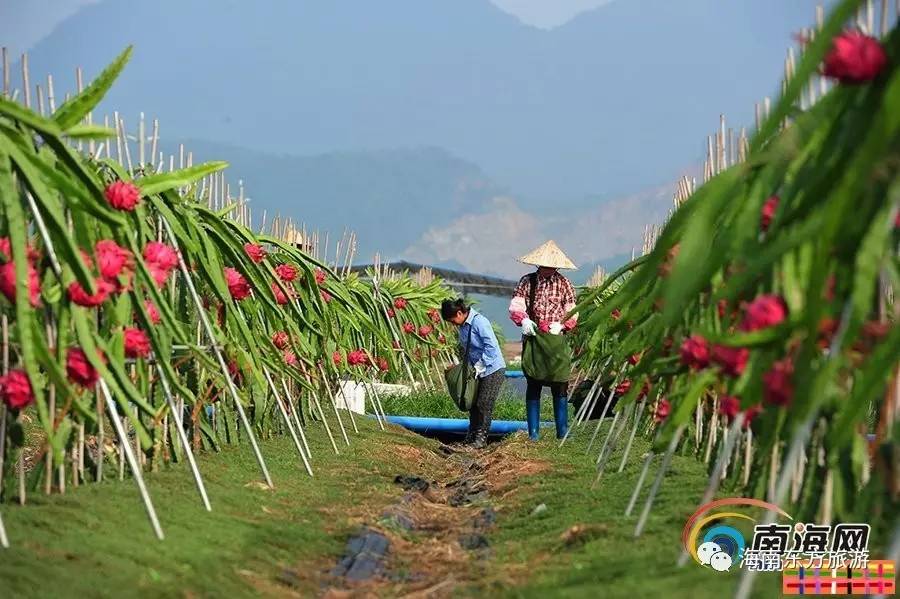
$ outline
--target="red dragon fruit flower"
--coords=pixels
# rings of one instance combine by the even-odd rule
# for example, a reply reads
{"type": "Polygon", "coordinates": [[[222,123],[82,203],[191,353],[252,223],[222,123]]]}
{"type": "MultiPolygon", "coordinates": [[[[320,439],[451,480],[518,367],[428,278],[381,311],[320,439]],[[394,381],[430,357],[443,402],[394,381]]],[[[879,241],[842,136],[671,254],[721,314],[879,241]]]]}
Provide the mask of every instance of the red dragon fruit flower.
{"type": "Polygon", "coordinates": [[[245,252],[250,258],[253,263],[261,263],[268,255],[267,251],[259,244],[247,243],[243,247],[245,252]]]}
{"type": "Polygon", "coordinates": [[[729,421],[736,417],[740,410],[740,401],[737,397],[725,395],[719,398],[719,410],[720,414],[726,417],[729,421]]]}
{"type": "Polygon", "coordinates": [[[793,364],[789,357],[774,363],[769,371],[763,375],[764,391],[764,398],[768,403],[779,406],[785,406],[789,404],[793,398],[794,390],[793,385],[791,380],[793,375],[793,364]]]}
{"type": "Polygon", "coordinates": [[[348,365],[355,366],[364,365],[368,365],[369,359],[367,355],[364,351],[360,349],[356,349],[348,353],[347,357],[347,361],[348,365]]]}
{"type": "Polygon", "coordinates": [[[224,267],[224,274],[229,291],[233,299],[237,301],[242,301],[251,295],[252,291],[250,285],[240,272],[231,267],[224,267]]]}
{"type": "Polygon", "coordinates": [[[616,395],[623,396],[628,393],[630,389],[632,384],[630,379],[623,379],[616,387],[614,393],[616,395]]]}
{"type": "MultiPolygon", "coordinates": [[[[16,274],[14,262],[10,261],[0,266],[0,291],[10,302],[15,303],[16,293],[16,274]]],[[[28,280],[29,302],[32,307],[38,307],[40,304],[40,282],[37,271],[30,262],[27,267],[28,273],[28,280]]]]}
{"type": "Polygon", "coordinates": [[[396,314],[393,308],[388,308],[386,312],[387,316],[390,318],[394,318],[396,314]]]}
{"type": "Polygon", "coordinates": [[[128,327],[124,329],[124,339],[125,355],[130,358],[146,358],[150,353],[152,348],[147,334],[143,331],[137,328],[128,327]]]}
{"type": "Polygon", "coordinates": [[[413,323],[409,322],[405,322],[403,325],[403,331],[407,334],[411,334],[415,333],[416,329],[415,325],[413,323]]]}
{"type": "Polygon", "coordinates": [[[665,398],[661,398],[658,403],[654,413],[654,420],[657,424],[661,423],[668,418],[671,411],[671,406],[669,400],[665,398]]]}
{"type": "Polygon", "coordinates": [[[418,332],[421,337],[425,337],[429,336],[432,332],[434,328],[428,325],[424,325],[419,327],[418,332]]]}
{"type": "Polygon", "coordinates": [[[398,350],[402,349],[401,348],[401,345],[399,341],[395,340],[393,342],[392,340],[392,345],[393,349],[398,350]]]}
{"type": "Polygon", "coordinates": [[[638,394],[638,400],[642,400],[648,396],[652,388],[649,380],[645,380],[638,394]]]}
{"type": "Polygon", "coordinates": [[[88,294],[77,281],[72,282],[67,289],[67,294],[70,301],[80,306],[92,308],[99,306],[106,301],[110,294],[115,291],[115,287],[107,281],[102,279],[97,279],[94,284],[98,291],[93,294],[88,294]]]}
{"type": "Polygon", "coordinates": [[[720,319],[724,319],[728,308],[728,301],[725,299],[720,299],[717,303],[717,312],[720,319]]]}
{"type": "Polygon", "coordinates": [[[730,347],[721,345],[715,345],[712,351],[712,361],[719,365],[722,369],[723,373],[733,377],[739,376],[743,373],[749,358],[749,350],[746,348],[730,347]]]}
{"type": "Polygon", "coordinates": [[[73,347],[67,350],[66,369],[69,380],[83,387],[88,388],[93,387],[99,379],[99,374],[89,361],[84,351],[81,348],[73,347]]]}
{"type": "Polygon", "coordinates": [[[158,287],[162,287],[165,283],[172,271],[178,264],[178,256],[175,249],[163,243],[152,241],[147,244],[143,251],[143,256],[145,261],[152,276],[158,287]]]}
{"type": "Polygon", "coordinates": [[[760,230],[765,233],[769,228],[778,208],[780,201],[779,196],[773,195],[765,201],[761,210],[760,223],[760,230]]]}
{"type": "Polygon", "coordinates": [[[285,350],[283,353],[283,359],[285,364],[289,366],[295,366],[298,362],[297,358],[294,352],[290,350],[285,350]]]}
{"type": "Polygon", "coordinates": [[[28,406],[33,403],[35,399],[30,381],[25,371],[20,369],[9,370],[7,375],[0,376],[0,397],[5,405],[9,408],[15,410],[20,410],[28,406]]]}
{"type": "Polygon", "coordinates": [[[441,317],[437,309],[432,308],[428,310],[428,315],[433,324],[438,324],[441,322],[441,317]]]}
{"type": "MultiPolygon", "coordinates": [[[[13,260],[12,254],[11,243],[9,237],[0,237],[0,262],[5,262],[13,260]]],[[[29,244],[26,247],[27,260],[34,262],[40,261],[42,257],[40,251],[29,244]]]]}
{"type": "Polygon", "coordinates": [[[139,202],[141,195],[140,191],[133,183],[119,180],[114,182],[107,186],[104,192],[106,199],[111,206],[117,210],[126,211],[133,211],[139,202]]]}
{"type": "Polygon", "coordinates": [[[147,312],[150,320],[152,324],[160,324],[161,320],[160,314],[155,305],[149,300],[145,300],[144,305],[147,312]]]}
{"type": "MultiPolygon", "coordinates": [[[[12,243],[9,239],[9,237],[0,237],[0,262],[9,262],[12,258],[12,243]]],[[[41,252],[36,249],[30,243],[24,247],[29,260],[36,262],[41,259],[41,252]]]]}
{"type": "Polygon", "coordinates": [[[762,413],[763,409],[761,404],[757,404],[752,406],[744,411],[745,417],[743,427],[744,429],[748,429],[753,419],[762,413]]]}
{"type": "Polygon", "coordinates": [[[320,296],[322,300],[326,303],[328,303],[332,301],[333,300],[333,296],[326,290],[322,289],[321,291],[320,289],[320,296]]]}
{"type": "Polygon", "coordinates": [[[130,251],[120,246],[113,240],[108,239],[99,241],[95,245],[95,255],[98,268],[102,277],[110,282],[114,281],[129,268],[132,259],[132,255],[130,251]]]}
{"type": "Polygon", "coordinates": [[[283,305],[288,303],[293,294],[288,294],[283,291],[276,282],[272,282],[271,287],[272,291],[277,303],[280,305],[283,305]]]}
{"type": "Polygon", "coordinates": [[[407,307],[408,303],[408,302],[405,298],[399,297],[394,300],[394,307],[399,310],[403,310],[407,307]]]}
{"type": "Polygon", "coordinates": [[[538,328],[541,333],[545,333],[545,334],[550,332],[550,321],[546,320],[542,320],[539,324],[538,328]]]}
{"type": "Polygon", "coordinates": [[[438,336],[438,340],[440,344],[446,344],[447,341],[445,335],[441,334],[438,336]]]}
{"type": "Polygon", "coordinates": [[[836,36],[833,40],[831,49],[824,59],[823,75],[836,79],[844,84],[858,84],[870,81],[877,77],[887,63],[886,53],[878,40],[859,31],[848,31],[836,36]]]}
{"type": "Polygon", "coordinates": [[[151,241],[146,244],[143,250],[143,256],[148,265],[154,265],[160,269],[170,271],[178,265],[178,255],[174,248],[161,242],[151,241]]]}
{"type": "Polygon", "coordinates": [[[708,342],[703,336],[695,334],[686,339],[682,344],[681,349],[681,361],[691,369],[698,370],[708,366],[710,359],[710,352],[708,342]]]}
{"type": "Polygon", "coordinates": [[[637,365],[640,361],[641,357],[641,353],[636,353],[631,355],[628,359],[628,363],[632,365],[637,365]]]}
{"type": "Polygon", "coordinates": [[[289,335],[284,331],[279,331],[274,333],[272,337],[272,341],[276,348],[282,350],[287,348],[290,342],[289,335]]]}
{"type": "Polygon", "coordinates": [[[332,355],[332,359],[335,366],[339,366],[341,365],[343,361],[343,357],[341,352],[339,351],[335,351],[332,355]]]}
{"type": "Polygon", "coordinates": [[[780,296],[774,295],[761,295],[755,299],[748,305],[745,311],[745,317],[741,325],[741,330],[746,331],[755,331],[775,326],[784,321],[787,315],[787,307],[784,301],[780,296]]]}
{"type": "Polygon", "coordinates": [[[327,277],[326,273],[320,268],[316,268],[314,274],[317,285],[322,285],[326,281],[327,277]]]}
{"type": "Polygon", "coordinates": [[[377,360],[377,364],[379,371],[383,372],[387,372],[390,370],[388,360],[383,357],[379,357],[377,360]]]}
{"type": "Polygon", "coordinates": [[[293,265],[284,263],[276,266],[274,270],[281,280],[287,282],[291,282],[295,280],[298,274],[297,268],[293,265]]]}
{"type": "Polygon", "coordinates": [[[575,318],[570,318],[563,323],[563,326],[566,331],[571,331],[575,329],[577,325],[577,319],[575,318]]]}
{"type": "Polygon", "coordinates": [[[617,308],[615,308],[611,313],[611,318],[614,320],[619,320],[621,316],[621,311],[617,308]]]}

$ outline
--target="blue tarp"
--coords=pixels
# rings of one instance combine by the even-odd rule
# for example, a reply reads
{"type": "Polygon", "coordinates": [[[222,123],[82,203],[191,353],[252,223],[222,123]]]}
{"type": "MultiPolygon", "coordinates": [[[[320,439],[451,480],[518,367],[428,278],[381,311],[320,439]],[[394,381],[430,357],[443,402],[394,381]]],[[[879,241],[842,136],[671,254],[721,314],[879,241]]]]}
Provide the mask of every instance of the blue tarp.
{"type": "MultiPolygon", "coordinates": [[[[387,415],[388,422],[402,426],[408,429],[421,434],[434,433],[457,433],[464,434],[468,431],[469,423],[468,419],[459,419],[423,417],[395,416],[387,415]]],[[[491,423],[490,435],[505,435],[520,431],[527,431],[527,423],[523,421],[495,420],[491,423]]],[[[543,422],[542,427],[552,426],[551,422],[543,422]]]]}
{"type": "Polygon", "coordinates": [[[520,370],[507,370],[505,373],[506,378],[524,378],[524,372],[520,370]]]}

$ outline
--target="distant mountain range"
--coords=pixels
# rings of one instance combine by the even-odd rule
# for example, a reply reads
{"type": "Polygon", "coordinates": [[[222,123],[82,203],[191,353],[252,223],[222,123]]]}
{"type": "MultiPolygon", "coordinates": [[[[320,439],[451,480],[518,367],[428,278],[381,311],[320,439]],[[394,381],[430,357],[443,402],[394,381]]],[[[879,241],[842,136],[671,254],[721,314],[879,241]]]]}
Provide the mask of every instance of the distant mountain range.
{"type": "Polygon", "coordinates": [[[135,57],[104,105],[134,120],[140,111],[159,117],[168,135],[222,142],[258,150],[304,155],[383,148],[437,146],[480,166],[503,186],[516,190],[524,207],[602,194],[617,195],[672,179],[703,153],[703,136],[715,127],[719,112],[742,124],[752,120],[753,102],[776,91],[790,34],[812,23],[817,0],[615,0],[550,31],[530,27],[485,0],[380,0],[376,2],[292,0],[158,0],[154,2],[103,0],[79,10],[30,51],[33,82],[52,72],[56,78],[58,96],[74,87],[74,68],[81,65],[90,79],[128,44],[135,44],[135,57]]]}
{"type": "Polygon", "coordinates": [[[290,0],[158,0],[154,3],[102,0],[81,9],[30,50],[32,82],[53,73],[58,100],[74,88],[74,67],[81,66],[89,80],[128,44],[135,44],[135,56],[98,112],[120,111],[133,132],[139,111],[160,119],[165,148],[185,139],[197,159],[228,159],[231,180],[243,179],[257,217],[279,213],[338,236],[347,227],[359,233],[361,263],[380,250],[386,258],[456,265],[473,271],[512,277],[524,272],[514,259],[548,238],[555,238],[589,277],[595,264],[630,256],[646,223],[661,221],[669,210],[673,179],[702,160],[704,136],[716,127],[719,112],[737,124],[751,121],[753,102],[777,88],[785,49],[795,31],[812,22],[816,0],[614,0],[549,31],[530,27],[484,0],[381,0],[377,2],[290,0]]]}

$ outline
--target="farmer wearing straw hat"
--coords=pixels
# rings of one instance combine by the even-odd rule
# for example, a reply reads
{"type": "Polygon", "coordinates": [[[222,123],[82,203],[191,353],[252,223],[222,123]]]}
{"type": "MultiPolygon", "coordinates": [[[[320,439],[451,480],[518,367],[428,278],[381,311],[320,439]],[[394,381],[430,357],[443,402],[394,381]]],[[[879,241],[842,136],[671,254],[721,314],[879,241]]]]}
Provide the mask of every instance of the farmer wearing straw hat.
{"type": "Polygon", "coordinates": [[[509,306],[510,317],[517,325],[522,327],[523,339],[523,370],[527,380],[526,408],[529,436],[533,441],[539,438],[540,398],[543,387],[548,385],[552,395],[557,438],[565,437],[567,429],[567,403],[568,381],[571,369],[571,352],[564,334],[576,326],[577,314],[567,317],[576,306],[574,286],[557,270],[578,268],[551,239],[518,261],[538,267],[536,271],[523,277],[519,282],[509,306]]]}

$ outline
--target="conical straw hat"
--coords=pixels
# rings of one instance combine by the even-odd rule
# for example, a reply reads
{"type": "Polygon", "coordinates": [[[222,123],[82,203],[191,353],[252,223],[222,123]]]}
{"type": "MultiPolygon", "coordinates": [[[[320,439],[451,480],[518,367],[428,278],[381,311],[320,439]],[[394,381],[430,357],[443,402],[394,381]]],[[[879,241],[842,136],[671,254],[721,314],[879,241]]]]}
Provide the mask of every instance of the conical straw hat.
{"type": "Polygon", "coordinates": [[[520,258],[519,261],[526,264],[551,268],[568,269],[577,269],[576,265],[569,259],[553,240],[549,240],[538,248],[520,258]]]}

